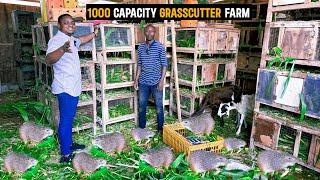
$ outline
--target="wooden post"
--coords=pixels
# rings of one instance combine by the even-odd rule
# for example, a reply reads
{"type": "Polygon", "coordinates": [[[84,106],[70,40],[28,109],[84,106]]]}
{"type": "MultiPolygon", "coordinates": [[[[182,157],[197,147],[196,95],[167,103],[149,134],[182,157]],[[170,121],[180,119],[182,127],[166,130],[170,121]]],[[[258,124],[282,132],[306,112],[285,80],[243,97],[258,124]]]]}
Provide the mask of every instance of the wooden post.
{"type": "Polygon", "coordinates": [[[272,22],[272,14],[273,16],[272,8],[273,0],[269,0],[268,5],[267,13],[266,22],[272,22]]]}
{"type": "Polygon", "coordinates": [[[302,131],[300,130],[298,130],[297,133],[295,141],[294,149],[293,156],[298,157],[299,147],[300,149],[300,143],[302,131]]]}
{"type": "MultiPolygon", "coordinates": [[[[133,67],[133,77],[136,77],[137,63],[135,47],[135,29],[133,25],[131,28],[131,34],[132,32],[131,39],[132,37],[131,41],[132,45],[131,58],[134,62],[135,63],[129,66],[132,67],[133,67]]],[[[138,96],[137,91],[134,91],[134,95],[133,99],[134,103],[133,102],[134,108],[134,112],[135,116],[134,118],[136,126],[138,126],[138,96]]]]}
{"type": "Polygon", "coordinates": [[[316,153],[315,151],[316,149],[316,142],[317,138],[316,140],[316,135],[312,135],[311,144],[309,150],[308,159],[307,164],[312,165],[313,167],[314,163],[314,157],[316,153]]]}
{"type": "MultiPolygon", "coordinates": [[[[181,122],[182,120],[181,115],[180,98],[179,82],[178,79],[177,61],[176,46],[176,36],[174,20],[170,20],[171,24],[172,42],[172,65],[174,74],[174,78],[176,94],[177,113],[178,117],[178,121],[181,122]]],[[[173,0],[170,0],[169,4],[173,4],[173,0]]]]}

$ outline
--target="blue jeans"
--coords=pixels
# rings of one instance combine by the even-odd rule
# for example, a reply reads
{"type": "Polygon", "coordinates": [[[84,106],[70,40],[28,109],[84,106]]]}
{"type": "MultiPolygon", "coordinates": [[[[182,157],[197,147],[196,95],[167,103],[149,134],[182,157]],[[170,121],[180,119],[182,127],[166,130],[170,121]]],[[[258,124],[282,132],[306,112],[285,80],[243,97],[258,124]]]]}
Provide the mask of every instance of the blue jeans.
{"type": "Polygon", "coordinates": [[[58,134],[60,146],[60,150],[62,155],[68,155],[72,153],[71,149],[72,143],[72,124],[76,113],[79,97],[74,97],[66,93],[62,93],[57,95],[58,99],[60,115],[60,120],[58,130],[58,134]]]}
{"type": "Polygon", "coordinates": [[[157,88],[157,85],[153,85],[151,86],[143,84],[139,84],[139,127],[141,128],[145,128],[146,124],[146,110],[150,94],[152,94],[154,98],[156,106],[157,116],[157,123],[158,121],[157,129],[162,131],[164,122],[163,101],[163,90],[159,91],[157,88]]]}

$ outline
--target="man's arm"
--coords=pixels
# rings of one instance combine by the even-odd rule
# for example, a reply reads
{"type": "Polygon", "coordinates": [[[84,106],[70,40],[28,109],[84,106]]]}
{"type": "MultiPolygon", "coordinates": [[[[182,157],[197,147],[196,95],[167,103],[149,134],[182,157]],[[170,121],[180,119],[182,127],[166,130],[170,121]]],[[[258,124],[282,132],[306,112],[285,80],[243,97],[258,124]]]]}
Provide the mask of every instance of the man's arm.
{"type": "Polygon", "coordinates": [[[86,43],[90,41],[96,36],[98,32],[98,28],[95,28],[93,33],[88,34],[83,36],[80,36],[79,38],[81,42],[81,45],[86,43]]]}
{"type": "Polygon", "coordinates": [[[158,90],[163,90],[164,85],[164,81],[166,74],[167,68],[167,64],[166,51],[163,45],[161,45],[160,54],[160,60],[162,68],[161,78],[159,83],[158,86],[158,90]]]}
{"type": "Polygon", "coordinates": [[[50,65],[54,64],[55,63],[63,56],[65,52],[71,52],[70,47],[70,43],[68,40],[64,45],[55,50],[51,52],[46,55],[46,63],[50,65]]]}
{"type": "Polygon", "coordinates": [[[160,81],[164,81],[166,75],[167,67],[166,66],[162,66],[162,72],[160,81]]]}
{"type": "Polygon", "coordinates": [[[136,76],[134,82],[134,87],[137,91],[138,89],[138,84],[141,72],[141,67],[139,64],[137,67],[136,76]]]}
{"type": "Polygon", "coordinates": [[[141,49],[141,46],[139,46],[138,49],[138,60],[137,65],[136,76],[134,82],[134,87],[137,91],[138,90],[139,78],[140,78],[141,70],[142,62],[140,57],[141,57],[140,53],[141,49]]]}

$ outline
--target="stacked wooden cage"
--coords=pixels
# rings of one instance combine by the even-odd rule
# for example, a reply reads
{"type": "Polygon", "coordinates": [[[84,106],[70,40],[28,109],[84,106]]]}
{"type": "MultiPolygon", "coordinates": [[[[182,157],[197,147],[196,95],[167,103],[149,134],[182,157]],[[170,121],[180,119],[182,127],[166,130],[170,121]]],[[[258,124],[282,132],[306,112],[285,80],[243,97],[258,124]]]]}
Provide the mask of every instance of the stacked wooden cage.
{"type": "MultiPolygon", "coordinates": [[[[80,63],[81,68],[82,92],[79,97],[78,110],[75,119],[73,131],[77,131],[85,129],[93,128],[94,134],[96,134],[96,123],[97,119],[96,104],[96,95],[95,72],[96,51],[95,42],[95,38],[93,40],[87,43],[80,46],[79,51],[80,63]]],[[[36,78],[43,88],[39,92],[39,100],[50,106],[52,111],[52,124],[58,127],[59,119],[59,113],[57,101],[56,97],[50,93],[46,96],[42,96],[48,92],[50,92],[53,79],[53,69],[52,65],[47,64],[45,60],[45,55],[47,48],[48,41],[58,32],[58,27],[56,22],[50,22],[42,25],[34,25],[32,30],[34,49],[35,54],[34,59],[35,66],[36,78]]],[[[92,23],[76,23],[76,30],[73,36],[77,37],[93,32],[94,28],[92,23]]]]}
{"type": "MultiPolygon", "coordinates": [[[[193,114],[199,105],[204,93],[214,86],[224,85],[226,83],[235,83],[237,58],[239,42],[239,30],[228,24],[219,24],[217,23],[206,27],[188,28],[176,28],[176,48],[178,63],[178,67],[179,87],[181,91],[180,97],[181,101],[182,114],[186,116],[193,114]]],[[[171,107],[175,110],[175,104],[171,107]]]]}
{"type": "Polygon", "coordinates": [[[24,92],[29,91],[35,84],[35,75],[33,63],[32,35],[31,26],[35,24],[38,14],[36,13],[24,11],[16,10],[12,12],[12,13],[15,37],[16,57],[19,68],[18,71],[18,80],[20,89],[24,92]]]}
{"type": "MultiPolygon", "coordinates": [[[[164,81],[163,96],[163,106],[168,108],[170,104],[170,100],[171,102],[173,97],[172,94],[172,86],[171,82],[172,66],[172,55],[170,49],[172,47],[171,38],[171,28],[169,24],[165,23],[159,23],[157,24],[152,24],[154,25],[156,29],[155,40],[156,40],[163,44],[166,49],[167,54],[166,54],[168,66],[167,69],[166,77],[164,81]]],[[[137,46],[145,42],[145,38],[143,26],[137,25],[135,27],[135,42],[137,46]]],[[[151,102],[154,102],[154,99],[150,99],[151,102]]]]}
{"type": "Polygon", "coordinates": [[[133,86],[136,66],[135,44],[134,25],[130,24],[99,24],[100,34],[96,39],[97,50],[96,73],[96,80],[98,95],[97,93],[98,109],[98,122],[103,126],[103,132],[106,132],[106,126],[113,123],[129,120],[137,120],[137,97],[136,92],[133,86]]]}
{"type": "Polygon", "coordinates": [[[320,113],[319,115],[320,101],[318,94],[320,87],[320,74],[318,70],[320,66],[319,46],[320,40],[320,21],[278,21],[270,22],[278,18],[269,18],[278,12],[297,9],[301,7],[305,8],[318,7],[319,11],[319,1],[315,2],[305,1],[273,1],[269,0],[268,15],[265,31],[260,68],[258,72],[256,91],[256,95],[255,112],[250,143],[251,148],[255,146],[265,149],[275,149],[284,151],[290,153],[299,159],[299,164],[306,167],[314,170],[320,172],[319,161],[320,113]],[[275,62],[275,51],[280,51],[273,47],[279,47],[282,51],[281,56],[282,60],[288,60],[287,68],[278,69],[271,66],[270,62],[275,62]],[[288,72],[294,63],[294,68],[292,72],[288,72]]]}

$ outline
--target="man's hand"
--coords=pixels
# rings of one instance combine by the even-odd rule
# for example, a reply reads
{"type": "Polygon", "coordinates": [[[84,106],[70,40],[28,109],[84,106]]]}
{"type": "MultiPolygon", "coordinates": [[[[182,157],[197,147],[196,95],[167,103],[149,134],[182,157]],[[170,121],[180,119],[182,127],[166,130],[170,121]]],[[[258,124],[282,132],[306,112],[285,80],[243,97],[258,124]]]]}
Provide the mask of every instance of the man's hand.
{"type": "Polygon", "coordinates": [[[134,89],[137,90],[138,90],[139,86],[138,88],[138,81],[136,79],[134,82],[134,89]]]}
{"type": "Polygon", "coordinates": [[[162,91],[164,86],[164,80],[161,79],[159,83],[158,82],[158,87],[157,87],[159,91],[162,91]]]}
{"type": "Polygon", "coordinates": [[[96,37],[99,31],[99,27],[98,26],[94,26],[94,33],[96,37]]]}
{"type": "Polygon", "coordinates": [[[72,53],[71,49],[70,48],[70,41],[68,41],[70,40],[66,41],[64,45],[62,47],[64,52],[72,53]]]}

